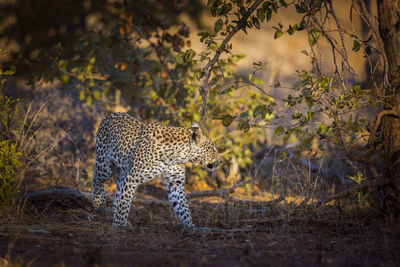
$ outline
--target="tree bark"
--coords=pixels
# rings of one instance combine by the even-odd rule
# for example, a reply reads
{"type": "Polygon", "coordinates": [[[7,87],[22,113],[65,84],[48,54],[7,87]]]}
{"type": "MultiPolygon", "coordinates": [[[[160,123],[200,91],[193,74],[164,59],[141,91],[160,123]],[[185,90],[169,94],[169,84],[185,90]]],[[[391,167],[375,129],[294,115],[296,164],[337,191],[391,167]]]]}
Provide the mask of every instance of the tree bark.
{"type": "MultiPolygon", "coordinates": [[[[384,108],[400,112],[400,27],[400,0],[378,0],[378,10],[379,32],[381,38],[383,42],[384,48],[388,62],[388,76],[389,84],[385,85],[384,92],[386,98],[384,108]]],[[[391,180],[397,192],[397,197],[400,196],[400,119],[393,116],[385,116],[382,126],[383,132],[383,143],[385,151],[385,176],[391,180]]]]}

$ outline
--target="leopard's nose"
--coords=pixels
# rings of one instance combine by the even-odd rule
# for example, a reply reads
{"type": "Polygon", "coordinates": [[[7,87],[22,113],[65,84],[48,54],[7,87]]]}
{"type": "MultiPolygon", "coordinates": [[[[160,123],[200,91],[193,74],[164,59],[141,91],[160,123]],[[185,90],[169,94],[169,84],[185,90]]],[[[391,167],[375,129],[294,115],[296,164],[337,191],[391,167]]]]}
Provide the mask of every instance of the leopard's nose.
{"type": "Polygon", "coordinates": [[[217,160],[212,163],[208,163],[207,166],[208,169],[216,169],[219,165],[223,164],[221,163],[223,162],[221,157],[220,156],[217,160]]]}
{"type": "Polygon", "coordinates": [[[208,163],[206,166],[209,171],[214,171],[220,164],[216,162],[212,163],[208,163]]]}

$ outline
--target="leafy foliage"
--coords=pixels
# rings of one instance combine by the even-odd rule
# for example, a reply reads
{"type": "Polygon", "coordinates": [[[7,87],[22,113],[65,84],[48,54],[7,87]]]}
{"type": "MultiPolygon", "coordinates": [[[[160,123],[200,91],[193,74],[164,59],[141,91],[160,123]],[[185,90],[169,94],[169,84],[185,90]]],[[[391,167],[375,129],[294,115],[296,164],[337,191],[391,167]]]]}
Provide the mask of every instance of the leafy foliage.
{"type": "Polygon", "coordinates": [[[361,113],[357,113],[357,111],[371,104],[372,100],[369,94],[371,90],[362,89],[358,84],[349,89],[341,88],[333,76],[327,77],[323,75],[315,75],[306,71],[299,72],[300,81],[295,87],[296,96],[289,95],[286,100],[287,107],[293,107],[299,111],[292,114],[293,126],[286,130],[281,126],[276,129],[275,134],[279,135],[283,134],[283,141],[286,143],[291,135],[295,135],[299,141],[297,148],[297,153],[312,150],[313,141],[319,141],[318,150],[324,150],[324,144],[331,144],[341,146],[351,146],[363,139],[366,131],[370,129],[369,120],[361,113]],[[357,114],[358,120],[354,119],[355,114],[357,114]]]}
{"type": "MultiPolygon", "coordinates": [[[[263,130],[268,125],[275,127],[275,133],[285,145],[297,140],[292,147],[295,157],[299,158],[302,152],[309,151],[316,155],[330,146],[344,150],[350,159],[367,164],[371,170],[365,174],[374,173],[372,164],[352,155],[361,151],[357,148],[371,132],[376,135],[368,117],[359,110],[368,107],[373,108],[385,103],[385,99],[379,97],[379,89],[371,90],[350,79],[356,77],[349,62],[345,39],[345,34],[353,43],[351,51],[361,53],[367,58],[377,50],[370,41],[380,41],[370,37],[364,40],[355,34],[344,30],[334,11],[331,0],[297,0],[289,3],[283,0],[229,0],[208,0],[206,6],[215,21],[209,29],[202,28],[197,36],[207,49],[203,52],[195,51],[191,45],[189,28],[179,17],[191,8],[200,6],[197,1],[154,1],[140,0],[131,3],[127,1],[113,1],[103,5],[101,1],[70,3],[69,8],[83,12],[73,25],[65,25],[65,35],[60,27],[48,42],[43,44],[44,37],[38,40],[22,40],[12,32],[14,25],[5,31],[10,40],[14,38],[23,48],[24,53],[13,57],[20,65],[22,60],[26,66],[43,66],[29,71],[32,85],[42,78],[46,81],[59,80],[64,86],[76,89],[81,103],[93,107],[98,106],[115,91],[119,90],[138,116],[145,120],[154,119],[164,123],[188,126],[194,121],[198,121],[204,115],[200,111],[204,103],[212,116],[205,118],[211,135],[227,160],[236,159],[242,168],[250,167],[253,148],[264,139],[263,130]],[[246,78],[235,73],[236,63],[245,56],[232,54],[231,37],[237,33],[261,28],[262,23],[269,22],[282,8],[291,8],[299,15],[297,23],[286,25],[280,22],[273,26],[275,39],[302,31],[307,32],[308,46],[302,53],[309,56],[313,69],[298,72],[299,80],[289,95],[283,101],[276,99],[264,90],[268,86],[257,75],[264,65],[259,62],[254,63],[254,71],[246,78]],[[322,40],[331,46],[335,71],[330,73],[322,71],[317,51],[322,40]],[[336,29],[328,29],[325,22],[329,19],[336,29]],[[40,53],[33,52],[40,47],[40,53]],[[206,100],[201,104],[201,96],[206,100]]],[[[16,5],[16,18],[24,13],[25,6],[16,5]]],[[[283,149],[279,159],[283,160],[291,154],[289,150],[283,149]]],[[[52,14],[49,24],[53,26],[60,23],[52,14]]],[[[381,148],[377,145],[367,151],[381,153],[381,148]]],[[[277,91],[281,85],[278,80],[273,86],[277,91]]],[[[61,18],[66,13],[58,8],[61,18]]],[[[53,29],[46,29],[49,35],[53,29]]]]}
{"type": "MultiPolygon", "coordinates": [[[[134,14],[141,10],[159,9],[158,3],[140,2],[134,6],[127,3],[109,6],[100,13],[100,20],[105,22],[102,27],[94,31],[89,31],[67,47],[62,43],[57,43],[49,55],[52,63],[50,71],[46,72],[45,78],[49,80],[57,79],[66,85],[73,85],[79,90],[79,99],[89,105],[101,103],[102,99],[117,89],[121,90],[125,98],[129,99],[137,114],[144,119],[155,119],[166,123],[190,126],[192,122],[200,119],[201,100],[199,96],[200,81],[204,74],[202,67],[211,62],[211,53],[219,51],[218,44],[220,38],[228,35],[238,24],[244,32],[253,27],[260,28],[260,22],[264,21],[263,17],[270,20],[272,14],[281,6],[287,5],[284,1],[267,1],[252,15],[246,21],[242,21],[251,5],[250,1],[240,1],[224,2],[218,1],[208,1],[207,6],[213,16],[217,17],[214,26],[210,32],[205,31],[198,33],[201,42],[205,43],[209,51],[198,53],[190,48],[189,29],[185,24],[179,21],[178,16],[181,12],[177,8],[169,20],[159,20],[156,12],[150,20],[155,20],[151,26],[147,18],[137,19],[134,14]]],[[[252,163],[250,148],[256,146],[257,142],[262,141],[262,129],[256,129],[248,135],[244,135],[229,126],[234,122],[239,129],[247,133],[255,126],[265,125],[273,116],[274,103],[271,98],[249,89],[251,84],[262,85],[262,81],[257,78],[255,74],[261,64],[256,65],[255,71],[248,79],[237,77],[234,70],[235,65],[244,55],[230,55],[231,46],[226,47],[227,56],[218,60],[218,66],[213,67],[208,106],[213,118],[206,123],[210,129],[210,136],[217,136],[217,145],[223,152],[227,160],[236,159],[241,167],[245,168],[252,163]],[[221,127],[220,121],[227,128],[221,127]]]]}
{"type": "MultiPolygon", "coordinates": [[[[0,86],[0,127],[1,131],[0,142],[0,207],[8,205],[12,198],[17,192],[17,182],[15,178],[15,170],[22,165],[18,159],[23,153],[17,152],[15,143],[11,142],[7,134],[10,132],[10,128],[13,124],[17,110],[15,106],[19,99],[13,99],[2,95],[2,90],[4,85],[7,80],[6,78],[2,78],[0,86]]],[[[3,71],[0,67],[0,77],[14,74],[13,71],[3,71]]]]}

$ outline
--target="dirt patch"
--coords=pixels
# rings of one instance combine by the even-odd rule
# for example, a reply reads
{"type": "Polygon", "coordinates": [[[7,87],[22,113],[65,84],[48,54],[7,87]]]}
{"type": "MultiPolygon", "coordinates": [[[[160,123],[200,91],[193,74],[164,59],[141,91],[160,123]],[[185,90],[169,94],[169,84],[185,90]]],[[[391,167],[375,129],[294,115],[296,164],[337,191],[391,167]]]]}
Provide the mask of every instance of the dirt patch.
{"type": "Polygon", "coordinates": [[[294,206],[290,204],[274,205],[265,205],[261,203],[232,204],[228,202],[215,203],[191,201],[194,221],[198,226],[211,227],[214,232],[202,235],[194,236],[184,233],[171,208],[160,203],[135,203],[131,211],[130,221],[134,227],[133,231],[126,232],[114,229],[111,225],[111,212],[110,208],[102,215],[79,209],[57,209],[53,207],[43,211],[27,212],[19,216],[3,216],[0,228],[0,265],[57,266],[208,266],[316,266],[320,265],[339,266],[399,266],[400,236],[398,224],[387,222],[370,214],[354,213],[345,213],[334,207],[315,208],[294,206]]]}

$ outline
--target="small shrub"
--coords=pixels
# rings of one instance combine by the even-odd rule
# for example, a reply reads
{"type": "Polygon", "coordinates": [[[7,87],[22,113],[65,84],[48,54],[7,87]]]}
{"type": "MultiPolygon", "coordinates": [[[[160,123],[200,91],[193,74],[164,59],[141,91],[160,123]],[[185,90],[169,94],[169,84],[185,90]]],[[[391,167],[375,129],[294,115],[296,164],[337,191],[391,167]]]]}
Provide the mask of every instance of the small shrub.
{"type": "Polygon", "coordinates": [[[17,182],[15,178],[15,171],[18,166],[22,166],[18,159],[18,157],[22,155],[22,153],[16,151],[15,145],[8,140],[0,142],[0,207],[3,207],[9,204],[11,199],[18,191],[16,187],[17,182]]]}

